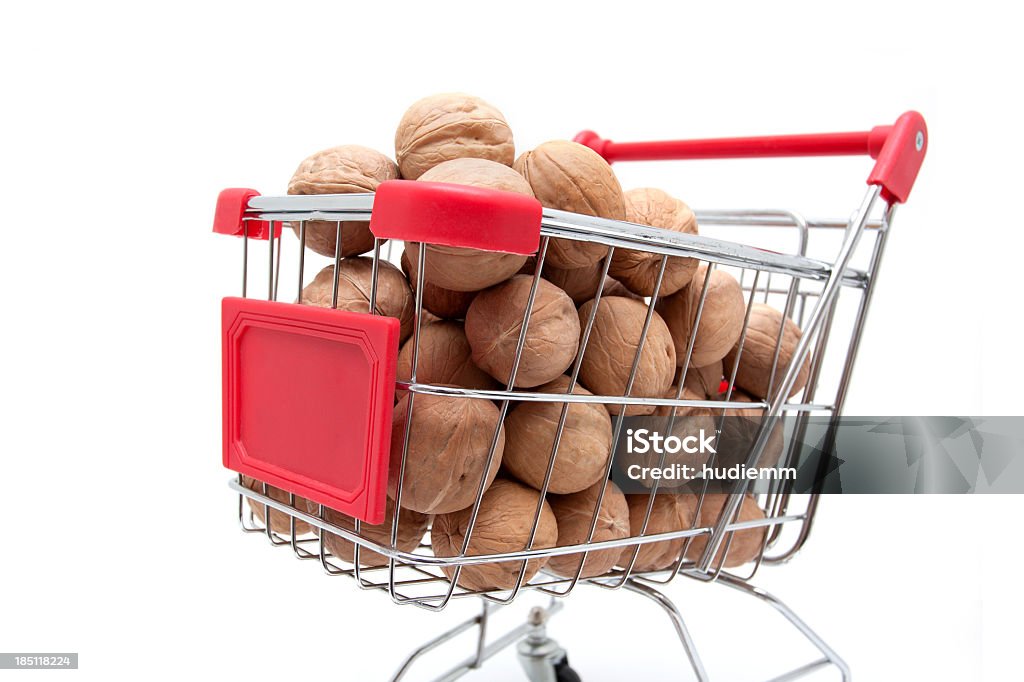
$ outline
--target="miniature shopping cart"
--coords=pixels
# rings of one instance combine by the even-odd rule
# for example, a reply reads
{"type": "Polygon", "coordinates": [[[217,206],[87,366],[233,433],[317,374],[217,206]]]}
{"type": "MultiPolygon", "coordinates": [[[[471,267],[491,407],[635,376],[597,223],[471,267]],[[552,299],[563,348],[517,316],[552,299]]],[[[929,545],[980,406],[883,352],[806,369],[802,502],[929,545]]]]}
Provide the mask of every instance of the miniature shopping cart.
{"type": "MultiPolygon", "coordinates": [[[[927,150],[924,118],[909,111],[894,123],[868,132],[618,144],[586,131],[575,138],[610,161],[866,155],[875,160],[864,199],[848,219],[816,220],[782,210],[696,211],[699,225],[718,234],[731,230],[746,235],[734,241],[686,234],[544,208],[533,198],[473,187],[399,180],[382,183],[375,194],[266,197],[251,190],[225,190],[218,201],[214,232],[241,237],[243,257],[242,297],[223,301],[223,461],[238,477],[229,484],[238,496],[238,515],[244,532],[264,535],[272,545],[290,547],[297,558],[320,564],[327,575],[351,577],[361,589],[385,591],[394,602],[439,611],[455,599],[482,599],[482,613],[430,641],[409,656],[392,679],[402,679],[419,658],[466,631],[479,630],[475,651],[440,679],[455,679],[515,642],[528,678],[535,681],[579,679],[568,665],[565,651],[545,635],[545,622],[577,587],[630,591],[652,599],[668,613],[697,680],[711,680],[680,612],[660,589],[678,577],[728,586],[770,604],[819,650],[822,656],[776,679],[793,679],[833,665],[845,681],[851,677],[845,662],[781,601],[750,584],[761,565],[788,562],[808,540],[820,494],[795,494],[791,483],[780,479],[755,496],[765,518],[754,521],[736,521],[749,482],[738,480],[714,524],[655,534],[646,532],[658,483],[654,481],[641,530],[628,538],[548,548],[532,547],[500,554],[467,555],[485,485],[481,481],[460,556],[434,557],[429,541],[410,552],[398,549],[400,515],[392,515],[389,543],[373,539],[360,528],[384,521],[395,390],[409,391],[410,399],[396,500],[400,504],[409,426],[417,394],[494,401],[503,421],[511,406],[527,400],[562,403],[562,425],[571,402],[598,402],[621,408],[611,422],[618,442],[628,405],[710,409],[761,408],[762,418],[745,463],[755,467],[783,415],[797,433],[812,415],[835,420],[841,415],[896,204],[906,201],[927,150]],[[519,331],[518,354],[522,350],[549,241],[555,237],[606,246],[604,276],[616,249],[640,250],[660,256],[660,270],[624,395],[591,396],[573,393],[598,305],[585,320],[567,394],[540,393],[515,387],[518,353],[507,386],[497,391],[416,382],[427,248],[416,250],[413,371],[409,380],[396,380],[399,321],[376,314],[378,264],[398,257],[397,242],[409,241],[536,256],[532,288],[519,331]],[[695,258],[709,263],[681,376],[686,376],[713,268],[734,273],[745,291],[746,317],[735,362],[724,368],[726,390],[719,400],[685,400],[678,394],[664,398],[630,395],[669,256],[695,258]],[[375,238],[369,314],[278,301],[282,277],[287,298],[307,282],[305,236],[310,220],[336,223],[340,249],[342,224],[367,220],[375,238]],[[768,399],[751,403],[734,401],[732,391],[753,304],[769,300],[804,330],[788,368],[779,366],[780,329],[768,399]],[[614,570],[597,577],[564,577],[542,571],[526,580],[527,559],[629,547],[614,570]],[[503,636],[487,641],[488,615],[527,590],[550,595],[549,606],[531,609],[527,622],[503,636]],[[464,566],[505,561],[520,567],[518,582],[509,590],[470,590],[457,581],[464,566]],[[726,570],[722,558],[736,531],[763,527],[763,542],[755,560],[739,571],[726,570]],[[674,565],[659,571],[641,572],[633,566],[641,544],[685,539],[674,565]],[[282,269],[282,226],[294,227],[299,239],[294,274],[282,269]],[[327,532],[356,544],[351,562],[332,555],[322,539],[327,532]],[[759,249],[757,241],[768,230],[792,240],[787,251],[759,249]],[[789,398],[805,358],[809,358],[809,377],[803,390],[789,398]],[[265,286],[256,291],[248,285],[253,266],[266,270],[265,286]],[[326,521],[325,508],[353,517],[350,527],[326,521]],[[288,515],[287,533],[267,522],[274,513],[288,515]],[[840,305],[849,305],[849,325],[838,324],[840,305]],[[686,550],[699,538],[705,549],[695,554],[686,550]],[[297,523],[316,530],[316,534],[297,532],[297,523]]],[[[557,453],[558,433],[541,496],[543,500],[557,453]]],[[[589,530],[593,539],[601,502],[599,498],[589,530]]],[[[539,503],[530,537],[535,538],[541,512],[539,503]]],[[[496,431],[487,460],[495,457],[496,431]]]]}

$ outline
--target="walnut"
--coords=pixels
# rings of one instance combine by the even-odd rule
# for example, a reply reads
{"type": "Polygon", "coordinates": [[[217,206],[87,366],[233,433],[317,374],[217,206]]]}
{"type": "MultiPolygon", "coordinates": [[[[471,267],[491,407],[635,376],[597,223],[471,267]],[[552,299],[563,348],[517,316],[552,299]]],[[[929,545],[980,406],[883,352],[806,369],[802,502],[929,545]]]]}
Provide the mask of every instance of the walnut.
{"type": "MultiPolygon", "coordinates": [[[[691,529],[696,517],[696,498],[691,495],[660,493],[655,494],[650,517],[646,529],[645,536],[691,529]]],[[[639,545],[639,550],[632,570],[640,572],[664,570],[671,567],[678,561],[688,538],[678,538],[639,545]]],[[[630,518],[630,536],[640,535],[650,495],[646,494],[626,495],[630,518]]],[[[622,548],[618,563],[624,568],[628,566],[637,545],[633,545],[622,548]]]]}
{"type": "MultiPolygon", "coordinates": [[[[712,566],[716,566],[721,562],[727,543],[730,543],[724,565],[727,569],[737,567],[756,559],[760,553],[766,539],[768,526],[731,532],[731,537],[726,536],[713,561],[712,566]]],[[[704,497],[699,514],[701,527],[712,527],[717,523],[729,494],[707,494],[704,497]]],[[[738,523],[764,519],[765,515],[751,495],[745,495],[738,514],[734,521],[738,523]]],[[[701,535],[694,538],[687,551],[687,558],[695,561],[699,559],[707,547],[708,535],[701,535]]]]}
{"type": "Polygon", "coordinates": [[[416,102],[403,115],[395,136],[396,157],[403,177],[412,180],[417,179],[428,170],[446,161],[461,158],[479,158],[510,166],[514,158],[514,146],[512,132],[500,111],[482,99],[461,93],[444,93],[427,97],[416,102]]]}
{"type": "MultiPolygon", "coordinates": [[[[584,490],[569,495],[551,495],[548,499],[557,521],[558,533],[558,546],[574,545],[586,542],[599,542],[630,537],[630,521],[629,508],[624,495],[612,481],[599,481],[584,490]],[[593,536],[589,538],[590,526],[599,495],[603,487],[605,491],[593,536]]],[[[623,550],[617,548],[588,552],[580,577],[587,578],[602,575],[612,570],[623,550]]],[[[574,577],[584,559],[583,553],[552,556],[546,567],[555,574],[565,577],[574,577]]]]}
{"type": "MultiPolygon", "coordinates": [[[[323,150],[305,159],[299,166],[289,183],[287,194],[294,195],[335,194],[375,192],[380,183],[399,178],[398,166],[382,153],[357,145],[344,145],[323,150]]],[[[374,248],[374,238],[367,221],[345,221],[341,223],[342,257],[364,254],[374,248]]],[[[329,221],[308,221],[305,227],[305,246],[322,255],[334,257],[336,253],[337,223],[329,221]]],[[[300,228],[298,223],[290,223],[297,236],[300,228]]]]}
{"type": "MultiPolygon", "coordinates": [[[[718,399],[721,394],[720,390],[724,376],[723,362],[719,360],[703,367],[690,367],[684,380],[684,385],[687,389],[702,397],[699,399],[718,399]]],[[[677,362],[682,362],[678,360],[679,356],[677,350],[677,362]]]]}
{"type": "MultiPolygon", "coordinates": [[[[779,329],[783,330],[772,390],[777,390],[793,357],[802,333],[798,326],[789,318],[783,319],[782,313],[769,305],[755,303],[752,308],[738,368],[735,383],[754,397],[767,398],[776,346],[779,341],[779,329]]],[[[810,353],[807,353],[788,397],[796,395],[806,385],[810,367],[810,353]]],[[[730,372],[740,347],[738,341],[724,359],[725,368],[730,372]]]]}
{"type": "MultiPolygon", "coordinates": [[[[517,272],[528,258],[522,255],[472,249],[433,244],[427,245],[425,281],[445,289],[461,292],[477,291],[506,280],[517,272]]],[[[442,182],[494,189],[533,196],[532,190],[522,177],[506,166],[482,159],[462,158],[443,163],[420,176],[419,181],[442,182]]],[[[410,241],[406,246],[411,278],[415,280],[417,273],[419,244],[410,241]]]]}
{"type": "MultiPolygon", "coordinates": [[[[445,289],[425,280],[423,289],[422,304],[425,311],[433,314],[442,319],[460,320],[464,319],[470,305],[477,292],[459,292],[445,289]]],[[[411,287],[415,295],[416,285],[416,278],[411,275],[410,261],[407,253],[404,249],[400,260],[402,270],[409,278],[411,287]]]]}
{"type": "MultiPolygon", "coordinates": [[[[550,493],[562,494],[578,492],[604,478],[612,443],[611,420],[603,405],[591,403],[570,403],[567,413],[548,489],[550,493]]],[[[506,440],[503,463],[509,473],[538,490],[542,487],[564,403],[556,402],[528,402],[520,402],[509,414],[505,422],[506,440]]],[[[569,377],[561,376],[535,390],[542,393],[566,394],[569,384],[569,377]]],[[[573,394],[590,395],[588,391],[576,385],[573,394]]]]}
{"type": "MultiPolygon", "coordinates": [[[[412,332],[415,304],[410,287],[399,269],[382,259],[378,267],[378,281],[375,305],[375,314],[397,318],[400,323],[400,338],[404,341],[412,332]]],[[[341,259],[337,278],[338,284],[337,308],[351,312],[369,313],[370,306],[373,260],[367,256],[341,259]]],[[[322,269],[310,284],[303,289],[300,303],[331,308],[333,294],[334,264],[322,269]]]]}
{"type": "MultiPolygon", "coordinates": [[[[399,510],[398,532],[395,547],[399,551],[412,552],[418,547],[428,527],[431,517],[405,508],[399,510]]],[[[359,535],[385,547],[391,547],[391,534],[395,508],[393,500],[387,498],[385,520],[379,525],[372,525],[364,522],[360,524],[359,535]]],[[[349,563],[353,563],[355,555],[355,544],[335,534],[327,532],[323,540],[326,549],[335,557],[349,563]]],[[[324,506],[322,518],[327,522],[347,530],[355,531],[354,518],[324,506]]],[[[363,546],[359,552],[360,565],[367,566],[388,565],[388,558],[363,546]]],[[[319,505],[307,500],[309,514],[318,515],[319,505]]],[[[319,529],[314,527],[313,532],[319,536],[319,529]]]]}
{"type": "MultiPolygon", "coordinates": [[[[270,508],[270,525],[273,532],[284,535],[291,535],[291,516],[283,512],[270,508]]],[[[266,495],[273,500],[287,504],[289,500],[289,493],[285,490],[266,484],[266,495]]],[[[246,497],[248,505],[259,522],[265,524],[265,505],[246,497]]],[[[242,475],[242,485],[258,493],[263,493],[263,483],[250,477],[242,475]]],[[[310,526],[305,522],[296,519],[295,524],[296,535],[303,535],[311,532],[310,526]]],[[[294,496],[294,508],[304,511],[308,500],[298,496],[294,496]]]]}
{"type": "MultiPolygon", "coordinates": [[[[498,408],[488,400],[419,394],[413,400],[412,416],[402,492],[401,506],[424,514],[448,513],[473,505],[481,478],[485,479],[485,487],[493,481],[501,462],[505,439],[504,428],[500,428],[493,459],[488,469],[487,458],[499,417],[498,408]]],[[[409,393],[394,407],[388,489],[389,496],[396,498],[410,397],[409,393]]]]}
{"type": "MultiPolygon", "coordinates": [[[[703,367],[722,360],[740,337],[746,310],[743,293],[739,283],[732,275],[720,269],[714,269],[711,274],[690,361],[691,367],[703,367]]],[[[701,263],[691,283],[680,291],[658,300],[657,309],[668,326],[676,346],[677,360],[680,364],[684,362],[708,269],[707,263],[701,263]]]]}
{"type": "MultiPolygon", "coordinates": [[[[610,166],[602,157],[590,148],[575,142],[557,140],[542,144],[535,149],[524,153],[515,162],[513,167],[526,178],[538,200],[546,207],[617,220],[625,219],[625,209],[621,187],[610,166]]],[[[556,267],[566,269],[586,267],[600,260],[607,252],[607,247],[601,244],[557,238],[549,242],[546,260],[556,267]]]]}
{"type": "MultiPolygon", "coordinates": [[[[507,281],[480,293],[471,304],[466,318],[465,329],[475,363],[500,382],[508,383],[533,280],[531,276],[517,275],[507,281]]],[[[580,333],[579,320],[571,299],[562,290],[541,278],[538,285],[514,386],[524,388],[537,386],[555,379],[569,367],[575,358],[580,333]]]]}
{"type": "MultiPolygon", "coordinates": [[[[622,396],[625,392],[648,310],[647,304],[641,301],[620,297],[602,297],[584,354],[579,376],[583,384],[597,395],[622,396]]],[[[652,318],[630,393],[632,397],[663,397],[672,384],[676,365],[675,349],[667,327],[656,312],[652,318]]],[[[588,301],[578,310],[581,327],[586,324],[594,301],[588,301]]],[[[630,406],[624,412],[630,416],[648,414],[654,411],[654,407],[630,406]]],[[[608,409],[612,416],[618,416],[620,406],[608,404],[608,409]]]]}
{"type": "MultiPolygon", "coordinates": [[[[532,549],[554,547],[558,538],[557,522],[549,504],[540,497],[539,493],[519,483],[508,480],[500,479],[494,481],[482,498],[466,556],[512,552],[527,549],[538,505],[541,509],[532,549]]],[[[491,563],[463,566],[458,583],[461,587],[472,590],[497,590],[514,588],[523,567],[523,561],[504,561],[491,563]]],[[[450,557],[460,554],[469,525],[472,508],[435,516],[431,534],[432,547],[435,557],[450,557]]],[[[523,584],[528,581],[547,563],[547,557],[527,560],[523,584]]],[[[455,567],[442,567],[449,579],[454,579],[455,567]]]]}
{"type": "MultiPolygon", "coordinates": [[[[489,390],[499,388],[498,382],[474,364],[471,358],[471,350],[462,323],[454,321],[439,321],[422,325],[420,330],[417,375],[417,382],[422,384],[451,385],[463,388],[482,389],[489,390]]],[[[411,336],[399,351],[396,375],[399,380],[409,381],[411,374],[415,336],[411,336]]]]}
{"type": "MultiPolygon", "coordinates": [[[[688,205],[660,190],[651,188],[631,190],[624,195],[627,222],[689,234],[698,234],[696,217],[688,205]]],[[[633,249],[615,249],[609,270],[609,274],[623,283],[626,288],[642,296],[653,296],[660,270],[662,255],[633,249]]],[[[697,268],[698,260],[686,257],[671,257],[667,260],[659,294],[659,298],[675,293],[690,283],[697,268]]]]}
{"type": "MultiPolygon", "coordinates": [[[[603,273],[603,263],[599,261],[591,265],[580,268],[566,269],[557,268],[546,263],[543,269],[543,277],[563,290],[572,298],[574,303],[578,306],[595,297],[603,273]]],[[[640,298],[627,289],[618,281],[610,277],[605,277],[602,296],[623,296],[631,298],[640,298]]],[[[530,269],[526,274],[532,274],[534,270],[530,269]]]]}

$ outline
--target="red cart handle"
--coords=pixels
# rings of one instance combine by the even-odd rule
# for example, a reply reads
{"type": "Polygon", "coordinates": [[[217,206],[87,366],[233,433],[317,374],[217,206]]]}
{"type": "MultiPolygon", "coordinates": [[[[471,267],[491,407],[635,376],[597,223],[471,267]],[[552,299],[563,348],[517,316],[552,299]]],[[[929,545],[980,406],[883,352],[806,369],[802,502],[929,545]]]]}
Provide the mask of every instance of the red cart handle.
{"type": "Polygon", "coordinates": [[[603,139],[592,131],[582,131],[574,140],[595,150],[610,163],[617,161],[709,159],[738,158],[867,155],[877,161],[866,183],[881,186],[883,198],[890,203],[904,203],[908,197],[915,181],[927,150],[927,128],[923,117],[918,112],[910,111],[900,116],[893,125],[879,126],[865,132],[819,134],[621,143],[603,139]]]}

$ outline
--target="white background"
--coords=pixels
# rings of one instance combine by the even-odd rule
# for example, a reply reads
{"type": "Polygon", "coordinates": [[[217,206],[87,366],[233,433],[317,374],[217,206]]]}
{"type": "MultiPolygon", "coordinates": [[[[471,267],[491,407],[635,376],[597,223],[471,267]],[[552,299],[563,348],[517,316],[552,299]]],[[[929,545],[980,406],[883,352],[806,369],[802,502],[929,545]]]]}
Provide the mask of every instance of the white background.
{"type": "MultiPolygon", "coordinates": [[[[464,90],[484,97],[505,111],[520,150],[588,128],[620,140],[868,129],[914,107],[925,114],[931,133],[929,155],[910,202],[898,215],[848,404],[849,414],[1021,414],[1019,313],[1021,107],[1019,22],[1007,5],[979,1],[947,10],[935,3],[757,4],[714,13],[632,1],[613,5],[388,3],[383,9],[342,4],[22,3],[7,7],[0,31],[3,321],[0,500],[0,651],[80,651],[82,670],[35,674],[62,679],[282,679],[300,674],[347,680],[381,680],[409,648],[468,613],[465,602],[438,616],[393,605],[237,532],[219,454],[218,300],[239,290],[239,244],[209,233],[216,192],[231,185],[280,194],[298,161],[320,148],[352,141],[390,152],[394,128],[406,105],[433,91],[464,90]]],[[[860,680],[1019,680],[1019,497],[918,497],[827,499],[807,551],[789,566],[759,573],[759,582],[786,599],[846,657],[860,680]]],[[[785,207],[843,219],[860,198],[866,159],[621,166],[623,185],[660,184],[698,207],[785,207]]],[[[552,626],[586,680],[665,679],[684,664],[662,613],[626,594],[580,593],[552,626]]],[[[669,592],[693,619],[694,634],[718,680],[766,678],[801,651],[779,622],[713,586],[680,585],[669,592]]],[[[516,679],[515,659],[507,655],[471,679],[516,679]]],[[[465,650],[441,656],[452,664],[465,650]]]]}

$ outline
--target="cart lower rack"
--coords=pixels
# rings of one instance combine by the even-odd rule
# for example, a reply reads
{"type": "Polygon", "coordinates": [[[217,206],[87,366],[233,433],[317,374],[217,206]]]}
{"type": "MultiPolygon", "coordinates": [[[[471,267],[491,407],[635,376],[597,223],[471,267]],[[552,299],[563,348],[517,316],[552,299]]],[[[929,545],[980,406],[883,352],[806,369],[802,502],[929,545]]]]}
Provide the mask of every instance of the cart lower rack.
{"type": "Polygon", "coordinates": [[[374,194],[264,197],[251,190],[224,190],[218,203],[214,231],[241,237],[243,254],[242,297],[224,300],[224,464],[239,474],[232,483],[242,528],[321,566],[328,575],[351,577],[361,589],[385,591],[394,602],[439,611],[454,599],[481,598],[482,613],[432,640],[409,656],[392,679],[402,679],[420,656],[477,627],[478,648],[441,679],[455,679],[517,640],[523,669],[532,681],[577,679],[562,649],[545,635],[546,620],[578,586],[634,592],[657,602],[669,615],[697,680],[711,680],[678,609],[661,590],[679,576],[728,586],[773,606],[821,652],[821,657],[778,679],[794,679],[832,665],[846,681],[851,675],[842,659],[780,601],[749,583],[762,565],[788,562],[808,540],[820,497],[795,494],[791,480],[775,479],[755,490],[747,480],[736,481],[723,496],[705,487],[682,494],[655,478],[631,496],[628,533],[599,538],[605,496],[619,494],[613,484],[596,485],[579,542],[543,542],[545,511],[566,425],[576,409],[607,409],[613,436],[600,482],[613,478],[623,456],[619,444],[634,414],[656,412],[667,420],[669,434],[697,411],[713,419],[719,436],[728,415],[754,414],[752,437],[735,461],[747,467],[782,465],[798,459],[800,434],[810,416],[840,416],[896,204],[906,200],[924,156],[927,135],[922,117],[911,111],[892,125],[861,133],[647,143],[613,143],[588,132],[576,137],[609,161],[773,156],[868,155],[876,159],[866,195],[849,220],[812,220],[790,211],[697,211],[700,226],[742,232],[755,238],[729,241],[543,208],[532,198],[472,187],[397,180],[383,183],[374,194]],[[438,247],[500,252],[535,259],[523,269],[527,280],[507,379],[494,388],[427,381],[418,374],[426,322],[426,273],[438,247]],[[437,553],[438,515],[408,514],[414,417],[442,400],[488,407],[496,416],[478,475],[464,482],[469,493],[450,552],[437,553]],[[535,325],[547,253],[555,240],[595,245],[605,250],[591,304],[581,305],[579,344],[558,391],[516,386],[532,321],[535,325]],[[481,551],[470,543],[487,513],[485,498],[504,444],[503,426],[514,409],[527,404],[554,406],[557,417],[550,451],[539,455],[547,464],[518,547],[505,551],[481,551]],[[642,298],[643,321],[621,392],[607,395],[579,390],[581,368],[593,350],[595,327],[614,255],[623,250],[650,254],[657,264],[652,294],[642,298]],[[665,273],[673,258],[700,261],[690,336],[679,348],[677,381],[667,396],[634,392],[659,308],[665,273]],[[720,372],[722,395],[689,395],[695,348],[715,272],[729,273],[739,284],[745,308],[737,345],[720,372]],[[779,322],[763,397],[742,396],[735,386],[752,321],[766,303],[802,331],[793,342],[779,322]],[[374,240],[363,313],[339,310],[339,271],[344,267],[342,231],[367,220],[374,240]],[[307,234],[326,227],[334,232],[336,251],[324,305],[305,305],[307,234]],[[485,636],[489,615],[525,591],[544,592],[551,605],[531,611],[528,623],[488,643],[485,636]],[[413,309],[407,324],[383,312],[384,277],[392,277],[398,242],[406,242],[413,309]],[[282,226],[293,228],[299,240],[294,274],[298,304],[277,302],[282,287],[282,226]],[[250,298],[250,251],[266,240],[266,298],[250,298]],[[753,246],[763,228],[787,232],[793,246],[784,253],[753,246]],[[666,500],[687,506],[688,522],[665,529],[656,521],[666,500]],[[836,323],[840,296],[852,303],[849,330],[836,323]],[[398,352],[402,341],[412,357],[406,375],[399,377],[398,352]],[[832,241],[834,252],[823,258],[813,247],[832,241]],[[612,567],[595,574],[591,569],[600,556],[612,567]],[[779,437],[782,416],[788,416],[784,437],[779,437]]]}

